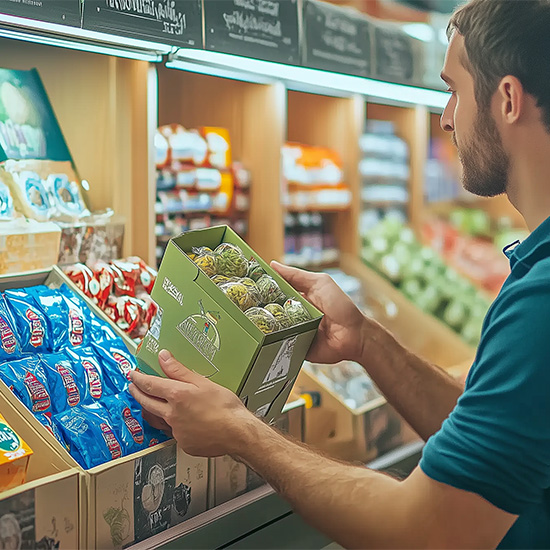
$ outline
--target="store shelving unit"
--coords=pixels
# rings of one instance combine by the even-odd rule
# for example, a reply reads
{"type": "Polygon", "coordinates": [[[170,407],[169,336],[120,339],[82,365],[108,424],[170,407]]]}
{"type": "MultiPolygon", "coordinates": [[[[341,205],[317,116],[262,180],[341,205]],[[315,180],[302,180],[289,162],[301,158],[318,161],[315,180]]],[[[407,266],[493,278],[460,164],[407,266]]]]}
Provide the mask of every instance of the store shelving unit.
{"type": "MultiPolygon", "coordinates": [[[[155,173],[152,136],[159,124],[180,123],[189,128],[209,125],[229,128],[234,156],[251,171],[252,183],[248,241],[262,257],[281,259],[284,254],[284,216],[286,212],[281,185],[281,147],[286,140],[334,148],[343,159],[346,182],[352,192],[352,207],[330,213],[341,256],[340,266],[375,289],[380,280],[367,271],[358,259],[360,245],[358,231],[360,185],[358,172],[359,140],[366,118],[392,120],[411,149],[411,170],[409,214],[414,228],[419,229],[425,207],[423,200],[423,172],[430,132],[436,131],[433,123],[445,100],[446,94],[298,67],[291,67],[209,52],[168,48],[128,40],[126,44],[113,44],[109,37],[93,33],[83,37],[75,30],[52,26],[46,32],[30,21],[0,15],[0,37],[19,32],[18,40],[0,38],[1,65],[15,69],[38,68],[81,177],[90,182],[89,201],[94,210],[110,207],[126,218],[125,253],[141,255],[152,266],[155,262],[155,173]],[[46,45],[57,40],[60,47],[46,45]],[[23,27],[30,36],[22,37],[23,27]],[[42,43],[32,43],[37,36],[42,43]]],[[[288,539],[288,548],[321,547],[329,542],[299,521],[291,509],[265,487],[228,503],[134,547],[140,549],[161,547],[170,548],[254,547],[255,539],[247,534],[262,531],[262,541],[268,532],[300,533],[302,538],[288,539]]],[[[450,365],[467,362],[471,350],[411,305],[402,307],[409,313],[398,322],[404,331],[407,323],[425,323],[426,339],[410,343],[418,353],[439,342],[429,353],[450,365]]]]}

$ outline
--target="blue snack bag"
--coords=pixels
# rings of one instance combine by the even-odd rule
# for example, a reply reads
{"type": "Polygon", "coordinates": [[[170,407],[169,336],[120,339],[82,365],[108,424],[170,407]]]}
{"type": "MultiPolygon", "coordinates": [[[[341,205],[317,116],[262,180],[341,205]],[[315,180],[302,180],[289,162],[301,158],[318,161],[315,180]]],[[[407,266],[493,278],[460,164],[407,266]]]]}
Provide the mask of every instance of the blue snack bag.
{"type": "Polygon", "coordinates": [[[56,414],[86,402],[90,400],[86,383],[86,375],[84,369],[80,363],[72,363],[64,352],[41,355],[40,360],[44,370],[53,399],[52,408],[56,414]]]}
{"type": "Polygon", "coordinates": [[[99,317],[92,313],[91,319],[92,331],[92,337],[93,341],[97,343],[101,343],[105,341],[114,340],[118,338],[118,336],[114,330],[110,327],[108,323],[104,321],[99,317]]]}
{"type": "Polygon", "coordinates": [[[11,312],[15,322],[21,348],[24,353],[46,352],[52,350],[50,332],[44,314],[38,309],[34,297],[25,289],[14,289],[12,290],[5,290],[4,295],[8,307],[11,312]]]}
{"type": "Polygon", "coordinates": [[[16,327],[15,322],[8,308],[7,304],[3,295],[0,298],[0,362],[7,361],[21,357],[21,348],[17,336],[16,327]]]}
{"type": "Polygon", "coordinates": [[[109,414],[98,402],[93,404],[78,406],[59,414],[55,418],[59,425],[66,441],[69,443],[72,455],[84,468],[88,469],[125,455],[122,447],[114,432],[109,414]]]}
{"type": "Polygon", "coordinates": [[[109,378],[112,384],[116,389],[116,394],[125,391],[130,386],[129,373],[137,368],[136,360],[133,355],[129,352],[122,339],[118,338],[116,340],[112,340],[99,343],[93,343],[93,347],[104,368],[104,372],[109,378]]]}
{"type": "Polygon", "coordinates": [[[47,320],[51,337],[52,350],[58,351],[64,347],[67,343],[69,326],[68,321],[69,314],[66,302],[61,294],[58,290],[51,289],[43,285],[28,288],[29,294],[33,296],[39,308],[44,314],[47,320]]]}
{"type": "Polygon", "coordinates": [[[67,306],[68,312],[68,340],[65,344],[66,347],[76,347],[89,345],[91,338],[91,313],[86,303],[74,294],[66,284],[63,284],[59,290],[67,306]]]}
{"type": "Polygon", "coordinates": [[[144,437],[144,447],[152,447],[170,439],[164,432],[153,427],[144,420],[143,419],[144,437]]]}
{"type": "Polygon", "coordinates": [[[104,373],[102,364],[94,352],[92,347],[74,349],[66,348],[64,351],[72,364],[80,364],[84,371],[86,387],[89,397],[89,401],[94,402],[101,400],[103,397],[113,395],[117,391],[108,378],[104,373]]]}
{"type": "Polygon", "coordinates": [[[108,411],[112,421],[112,425],[119,440],[125,448],[127,454],[131,454],[139,451],[145,448],[144,441],[145,441],[144,434],[143,421],[141,413],[141,409],[135,400],[131,399],[131,395],[126,393],[121,393],[104,399],[103,404],[108,411]]]}
{"type": "Polygon", "coordinates": [[[28,355],[18,360],[5,363],[0,366],[0,377],[26,407],[34,413],[38,413],[51,412],[51,406],[52,402],[46,376],[37,356],[32,356],[28,355]]]}
{"type": "Polygon", "coordinates": [[[51,413],[35,413],[34,415],[37,419],[57,440],[68,452],[70,450],[69,446],[66,442],[57,424],[53,419],[51,413]]]}

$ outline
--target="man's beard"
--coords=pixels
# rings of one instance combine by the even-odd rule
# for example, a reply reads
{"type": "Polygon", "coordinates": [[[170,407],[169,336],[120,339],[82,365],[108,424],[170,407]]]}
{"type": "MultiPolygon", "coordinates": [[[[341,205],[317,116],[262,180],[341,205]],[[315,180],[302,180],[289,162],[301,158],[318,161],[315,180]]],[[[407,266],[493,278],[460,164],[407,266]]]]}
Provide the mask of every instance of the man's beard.
{"type": "Polygon", "coordinates": [[[510,163],[508,156],[504,150],[498,130],[494,121],[490,114],[479,114],[473,128],[473,133],[471,139],[458,145],[454,131],[452,135],[452,142],[457,148],[460,161],[462,165],[462,186],[468,191],[476,195],[484,197],[492,197],[505,193],[507,188],[509,167],[510,163]]]}

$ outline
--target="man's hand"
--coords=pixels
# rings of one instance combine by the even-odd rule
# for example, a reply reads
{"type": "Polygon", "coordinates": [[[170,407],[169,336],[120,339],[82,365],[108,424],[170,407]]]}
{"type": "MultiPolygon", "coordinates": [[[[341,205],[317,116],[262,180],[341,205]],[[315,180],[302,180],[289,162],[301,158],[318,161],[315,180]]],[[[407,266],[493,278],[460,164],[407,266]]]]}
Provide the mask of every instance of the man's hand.
{"type": "Polygon", "coordinates": [[[235,394],[183,366],[168,351],[164,350],[159,355],[159,364],[168,378],[153,376],[134,371],[130,375],[131,379],[130,392],[144,410],[144,418],[154,426],[165,431],[171,431],[179,446],[190,455],[211,457],[229,454],[239,454],[249,426],[259,421],[243,405],[235,394]]]}
{"type": "Polygon", "coordinates": [[[379,324],[372,320],[368,320],[328,274],[313,273],[273,262],[271,266],[310,302],[325,314],[321,323],[316,337],[307,357],[308,361],[328,364],[332,364],[344,360],[361,361],[367,332],[371,330],[375,331],[382,330],[379,324]]]}

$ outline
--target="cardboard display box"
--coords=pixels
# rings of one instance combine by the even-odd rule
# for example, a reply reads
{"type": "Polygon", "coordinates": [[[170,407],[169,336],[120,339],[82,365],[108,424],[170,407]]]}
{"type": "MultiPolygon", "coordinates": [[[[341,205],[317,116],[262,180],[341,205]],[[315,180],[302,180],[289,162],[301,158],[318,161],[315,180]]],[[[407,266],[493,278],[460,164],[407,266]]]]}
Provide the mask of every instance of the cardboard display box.
{"type": "Polygon", "coordinates": [[[21,414],[20,410],[0,395],[0,412],[15,431],[29,445],[33,452],[29,459],[26,483],[10,490],[0,493],[0,548],[33,548],[40,543],[42,548],[58,548],[62,550],[73,550],[78,547],[82,536],[81,527],[80,485],[82,476],[77,469],[73,468],[54,451],[30,425],[21,414]]]}
{"type": "Polygon", "coordinates": [[[304,442],[336,458],[346,460],[367,462],[400,446],[420,438],[383,397],[376,398],[359,408],[353,410],[335,393],[308,371],[301,370],[296,387],[300,393],[317,393],[320,399],[320,405],[306,410],[304,442]]]}
{"type": "MultiPolygon", "coordinates": [[[[11,407],[36,436],[26,440],[34,451],[37,444],[50,450],[49,456],[57,456],[57,462],[80,472],[80,521],[79,544],[80,548],[120,548],[143,540],[206,510],[208,486],[208,459],[190,457],[177,448],[173,440],[125,457],[108,462],[89,470],[84,470],[55,438],[18,399],[1,380],[0,383],[0,400],[11,407]]],[[[76,288],[57,267],[49,271],[24,274],[18,276],[0,277],[0,291],[10,288],[20,288],[43,284],[59,288],[63,282],[76,292],[76,288]]],[[[94,313],[100,310],[94,307],[94,313]]]]}
{"type": "Polygon", "coordinates": [[[157,360],[160,349],[168,349],[180,361],[188,367],[235,392],[250,410],[270,422],[279,416],[288,398],[304,359],[318,328],[322,315],[263,261],[236,233],[225,225],[211,228],[191,231],[169,241],[151,297],[159,307],[157,316],[139,348],[137,355],[140,368],[145,372],[163,375],[157,360]],[[255,258],[269,275],[273,277],[287,297],[299,300],[313,316],[311,320],[290,328],[270,334],[262,333],[186,254],[194,247],[207,246],[214,250],[222,241],[240,246],[247,259],[255,258]]]}
{"type": "MultiPolygon", "coordinates": [[[[235,460],[228,455],[211,459],[210,468],[210,507],[217,506],[265,484],[265,481],[248,466],[235,460]]],[[[281,415],[274,424],[275,428],[299,441],[303,441],[304,433],[304,424],[305,400],[296,398],[286,404],[281,415]]]]}

